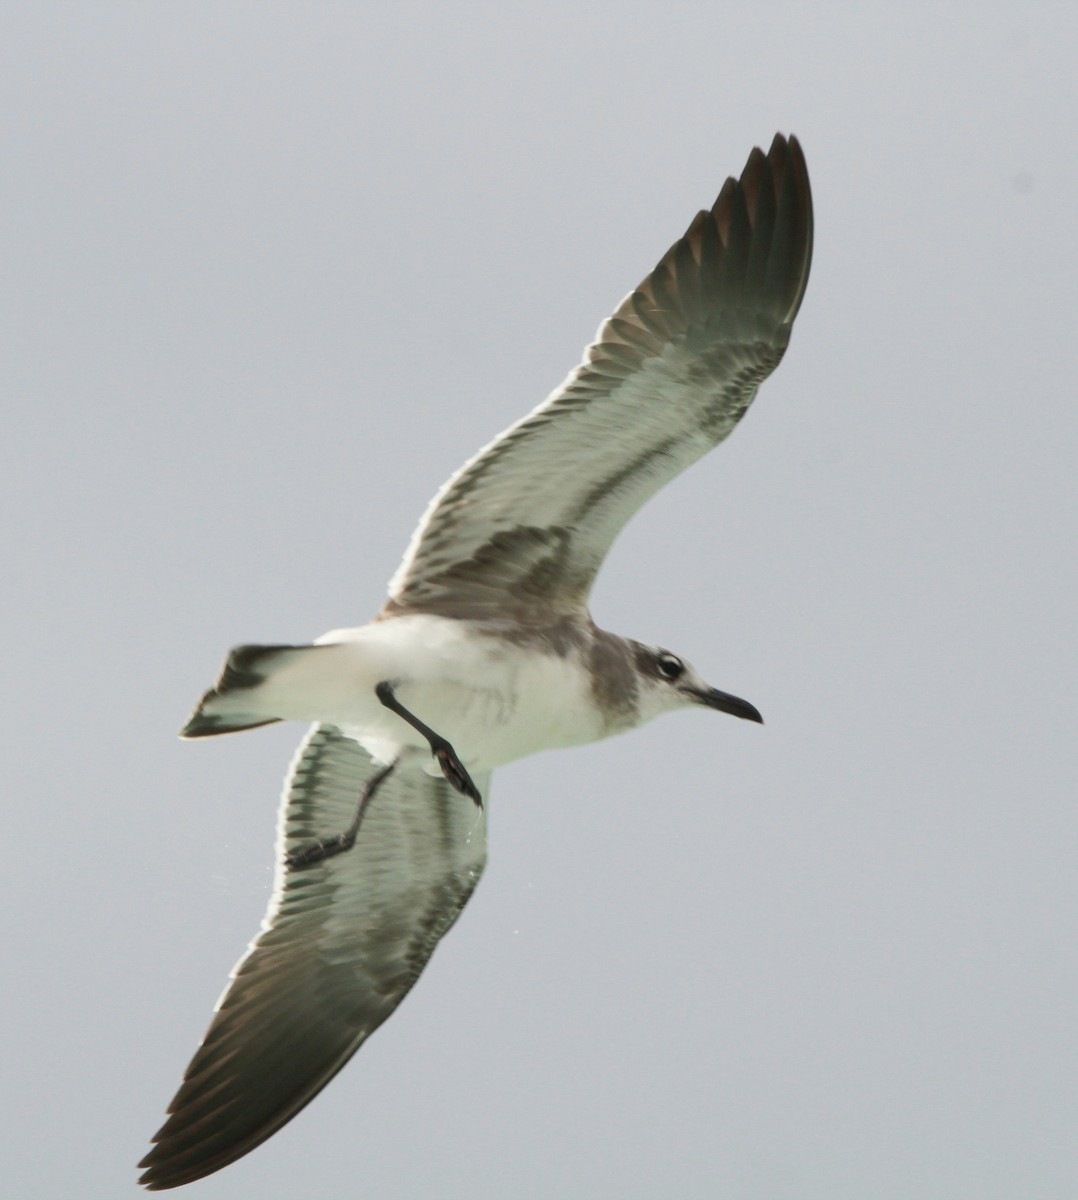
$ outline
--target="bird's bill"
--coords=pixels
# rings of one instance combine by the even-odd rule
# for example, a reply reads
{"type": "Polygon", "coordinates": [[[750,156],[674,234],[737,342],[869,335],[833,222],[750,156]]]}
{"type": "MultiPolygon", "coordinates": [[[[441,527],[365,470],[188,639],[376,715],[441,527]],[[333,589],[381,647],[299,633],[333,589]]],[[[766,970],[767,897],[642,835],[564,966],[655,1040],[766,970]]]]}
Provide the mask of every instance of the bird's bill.
{"type": "Polygon", "coordinates": [[[693,694],[700,704],[731,715],[763,724],[762,716],[756,707],[747,701],[717,689],[709,688],[696,691],[693,694]]]}

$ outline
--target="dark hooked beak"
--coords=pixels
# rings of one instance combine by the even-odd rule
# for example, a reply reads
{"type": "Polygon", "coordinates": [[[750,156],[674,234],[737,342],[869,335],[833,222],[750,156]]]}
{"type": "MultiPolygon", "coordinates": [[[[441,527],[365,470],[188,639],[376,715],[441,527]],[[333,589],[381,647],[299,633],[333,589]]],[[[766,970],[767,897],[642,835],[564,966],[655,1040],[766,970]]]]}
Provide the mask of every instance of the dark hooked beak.
{"type": "Polygon", "coordinates": [[[763,719],[760,713],[751,703],[723,691],[711,688],[707,689],[693,690],[692,694],[700,704],[740,718],[754,721],[763,724],[763,719]]]}

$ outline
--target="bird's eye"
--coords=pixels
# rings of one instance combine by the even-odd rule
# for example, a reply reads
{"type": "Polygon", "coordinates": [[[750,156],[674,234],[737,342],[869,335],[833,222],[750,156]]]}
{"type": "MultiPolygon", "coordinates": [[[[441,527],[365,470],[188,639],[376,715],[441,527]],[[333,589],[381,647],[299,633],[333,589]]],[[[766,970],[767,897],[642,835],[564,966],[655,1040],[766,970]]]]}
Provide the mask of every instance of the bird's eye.
{"type": "Polygon", "coordinates": [[[678,657],[668,652],[661,652],[657,657],[657,666],[660,676],[669,681],[675,681],[685,672],[685,665],[678,657]]]}

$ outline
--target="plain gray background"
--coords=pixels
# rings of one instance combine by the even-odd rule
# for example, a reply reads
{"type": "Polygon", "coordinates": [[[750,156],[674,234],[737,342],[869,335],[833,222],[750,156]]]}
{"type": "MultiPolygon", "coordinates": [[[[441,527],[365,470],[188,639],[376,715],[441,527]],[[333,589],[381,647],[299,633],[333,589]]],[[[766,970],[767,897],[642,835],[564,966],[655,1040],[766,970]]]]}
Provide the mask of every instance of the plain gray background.
{"type": "Polygon", "coordinates": [[[813,275],[787,358],[731,441],[653,501],[617,543],[593,600],[600,625],[670,646],[765,712],[763,729],[701,711],[666,718],[621,740],[520,762],[495,776],[490,867],[473,903],[400,1010],[310,1109],[253,1155],[184,1193],[200,1200],[295,1197],[823,1200],[1053,1200],[1078,1194],[1078,825],[1074,738],[1078,252],[1078,17],[1066,6],[663,5],[21,4],[2,7],[3,235],[4,793],[3,1177],[8,1195],[49,1200],[135,1198],[134,1170],[268,897],[276,799],[298,728],[185,745],[173,735],[234,642],[299,641],[370,618],[428,496],[463,459],[557,385],[612,307],[775,129],[797,132],[807,153],[818,215],[813,275]]]}

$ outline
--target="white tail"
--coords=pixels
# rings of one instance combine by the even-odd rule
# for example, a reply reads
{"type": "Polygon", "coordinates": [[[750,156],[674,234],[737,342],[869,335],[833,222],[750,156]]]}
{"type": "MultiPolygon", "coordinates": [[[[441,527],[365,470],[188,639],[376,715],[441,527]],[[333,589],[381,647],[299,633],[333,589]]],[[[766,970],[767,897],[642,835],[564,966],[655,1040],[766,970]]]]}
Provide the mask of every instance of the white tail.
{"type": "Polygon", "coordinates": [[[180,732],[181,737],[190,739],[236,732],[273,723],[282,719],[265,711],[259,703],[259,689],[271,672],[273,661],[286,653],[310,648],[282,645],[240,645],[231,650],[215,686],[204,694],[194,712],[180,732]]]}

